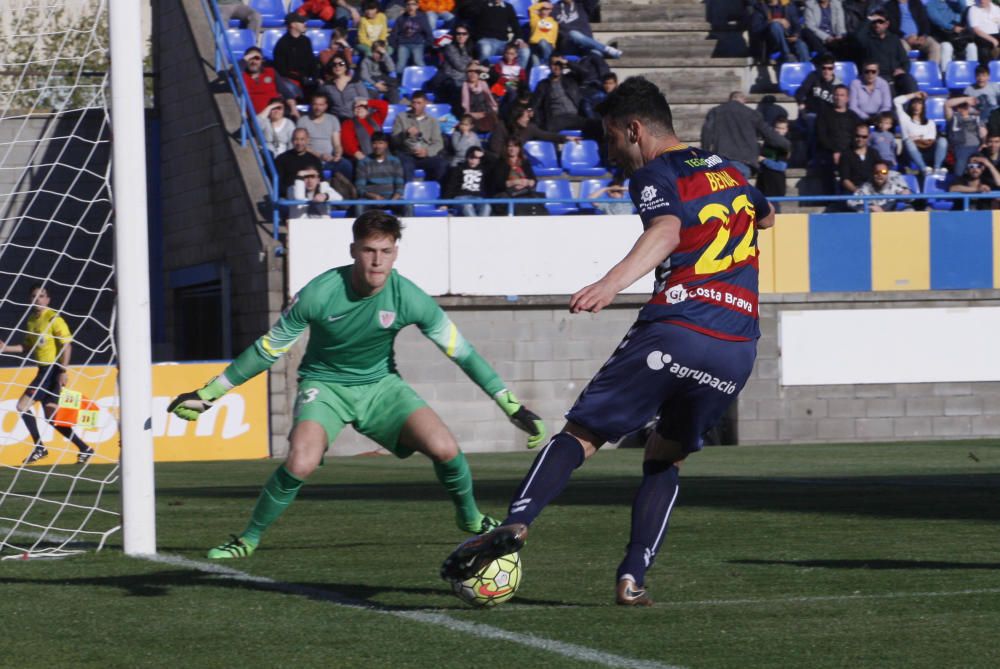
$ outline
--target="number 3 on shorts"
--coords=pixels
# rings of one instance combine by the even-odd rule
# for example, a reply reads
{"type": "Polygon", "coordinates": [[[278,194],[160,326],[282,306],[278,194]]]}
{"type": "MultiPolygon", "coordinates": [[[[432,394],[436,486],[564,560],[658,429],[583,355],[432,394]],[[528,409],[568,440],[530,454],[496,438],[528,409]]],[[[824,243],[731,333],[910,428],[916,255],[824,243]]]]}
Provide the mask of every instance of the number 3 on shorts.
{"type": "Polygon", "coordinates": [[[294,413],[297,417],[299,413],[299,409],[302,405],[307,404],[315,400],[319,393],[319,389],[315,388],[308,388],[304,389],[301,389],[298,393],[294,409],[294,413]]]}

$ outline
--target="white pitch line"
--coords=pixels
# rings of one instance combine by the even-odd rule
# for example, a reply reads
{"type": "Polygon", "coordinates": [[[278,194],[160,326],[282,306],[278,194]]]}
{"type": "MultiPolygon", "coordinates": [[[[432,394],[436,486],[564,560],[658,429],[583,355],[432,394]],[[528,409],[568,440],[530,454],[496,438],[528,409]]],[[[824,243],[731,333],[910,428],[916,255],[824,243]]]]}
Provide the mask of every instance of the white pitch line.
{"type": "Polygon", "coordinates": [[[364,610],[437,626],[453,631],[484,638],[502,640],[549,652],[575,660],[597,664],[607,667],[627,669],[684,669],[674,665],[667,665],[653,661],[629,658],[575,644],[558,641],[534,635],[512,632],[488,625],[463,621],[444,614],[425,611],[405,611],[388,609],[332,591],[286,583],[266,577],[256,576],[225,566],[193,560],[180,556],[158,554],[137,556],[142,559],[174,566],[191,568],[224,578],[261,585],[272,590],[299,595],[330,602],[339,606],[364,610]]]}
{"type": "Polygon", "coordinates": [[[918,598],[1000,594],[1000,588],[988,588],[986,589],[970,589],[951,591],[921,592],[901,592],[839,595],[749,599],[682,601],[665,601],[659,598],[656,603],[656,607],[665,607],[678,608],[692,606],[768,605],[775,604],[817,603],[828,602],[860,600],[918,598]]]}

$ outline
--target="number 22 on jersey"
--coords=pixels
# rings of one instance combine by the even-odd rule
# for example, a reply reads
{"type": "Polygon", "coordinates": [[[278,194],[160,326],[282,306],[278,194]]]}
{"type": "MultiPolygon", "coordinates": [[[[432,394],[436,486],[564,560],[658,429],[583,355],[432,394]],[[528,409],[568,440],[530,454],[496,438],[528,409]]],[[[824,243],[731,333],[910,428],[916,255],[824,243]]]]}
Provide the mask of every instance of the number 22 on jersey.
{"type": "Polygon", "coordinates": [[[695,273],[699,275],[710,275],[726,270],[734,263],[738,263],[757,254],[757,250],[754,244],[756,216],[755,209],[746,194],[740,194],[732,202],[731,207],[721,203],[708,203],[697,213],[701,224],[706,224],[714,220],[720,221],[716,235],[695,263],[695,273]],[[722,255],[730,240],[731,230],[735,222],[735,217],[741,212],[745,212],[749,219],[749,223],[745,232],[732,252],[722,255]]]}

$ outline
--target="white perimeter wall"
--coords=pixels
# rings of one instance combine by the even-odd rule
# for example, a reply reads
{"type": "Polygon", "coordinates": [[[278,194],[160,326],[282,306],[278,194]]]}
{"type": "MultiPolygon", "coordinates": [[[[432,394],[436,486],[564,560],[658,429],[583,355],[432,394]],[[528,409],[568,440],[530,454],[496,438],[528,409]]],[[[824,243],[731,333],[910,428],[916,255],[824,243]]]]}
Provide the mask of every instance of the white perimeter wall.
{"type": "MultiPolygon", "coordinates": [[[[396,268],[432,295],[481,295],[502,296],[571,294],[600,278],[629,251],[643,229],[638,216],[601,216],[564,217],[414,218],[403,219],[405,227],[396,268]]],[[[296,292],[313,277],[330,268],[350,263],[351,219],[296,219],[289,222],[289,280],[291,293],[296,292]]],[[[622,292],[631,293],[651,293],[653,281],[651,273],[622,292]]]]}

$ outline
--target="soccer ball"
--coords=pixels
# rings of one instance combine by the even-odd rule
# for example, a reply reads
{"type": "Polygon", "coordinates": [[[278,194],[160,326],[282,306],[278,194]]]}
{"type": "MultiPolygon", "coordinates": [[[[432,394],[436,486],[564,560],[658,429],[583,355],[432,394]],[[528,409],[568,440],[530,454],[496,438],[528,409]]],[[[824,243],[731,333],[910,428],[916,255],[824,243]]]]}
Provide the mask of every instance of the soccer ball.
{"type": "Polygon", "coordinates": [[[501,557],[488,564],[477,574],[463,581],[457,580],[451,580],[452,591],[456,596],[467,603],[477,607],[492,607],[511,599],[519,586],[521,578],[521,562],[519,554],[515,552],[501,557]]]}

